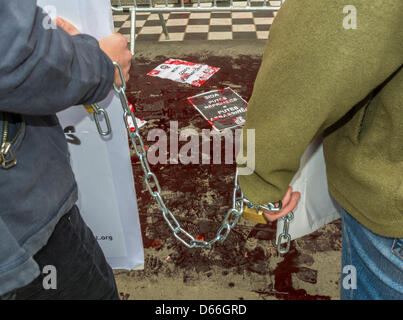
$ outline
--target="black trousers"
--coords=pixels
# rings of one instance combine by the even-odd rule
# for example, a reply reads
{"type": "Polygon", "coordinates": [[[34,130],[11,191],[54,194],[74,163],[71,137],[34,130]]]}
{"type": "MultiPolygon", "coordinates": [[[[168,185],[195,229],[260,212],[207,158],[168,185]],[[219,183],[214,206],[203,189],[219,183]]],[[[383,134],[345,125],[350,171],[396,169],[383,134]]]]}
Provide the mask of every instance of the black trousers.
{"type": "Polygon", "coordinates": [[[42,274],[30,284],[22,288],[16,290],[8,295],[9,298],[20,300],[75,299],[90,300],[119,300],[119,298],[113,273],[111,268],[108,264],[102,251],[98,243],[90,229],[86,225],[81,216],[78,209],[75,205],[68,213],[61,218],[56,227],[46,246],[41,249],[34,257],[39,266],[41,271],[45,270],[46,272],[42,274]],[[45,268],[45,266],[51,266],[52,270],[56,270],[56,289],[49,288],[49,285],[55,287],[54,282],[49,278],[50,274],[49,268],[45,268]],[[44,286],[45,281],[48,285],[44,286]]]}

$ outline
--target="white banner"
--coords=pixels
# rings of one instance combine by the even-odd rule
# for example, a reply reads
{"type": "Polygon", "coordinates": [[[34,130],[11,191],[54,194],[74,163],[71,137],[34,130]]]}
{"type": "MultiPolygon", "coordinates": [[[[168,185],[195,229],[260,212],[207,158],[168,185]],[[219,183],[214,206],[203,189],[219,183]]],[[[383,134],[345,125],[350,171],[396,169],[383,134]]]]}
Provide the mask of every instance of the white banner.
{"type": "MultiPolygon", "coordinates": [[[[104,138],[99,135],[94,120],[82,106],[72,107],[58,114],[60,122],[66,134],[71,155],[73,170],[75,174],[79,189],[79,198],[78,205],[84,219],[92,230],[105,254],[112,268],[134,269],[142,268],[144,263],[144,257],[140,226],[127,135],[122,116],[122,110],[119,98],[111,91],[110,95],[98,105],[108,112],[112,128],[112,134],[104,138]]],[[[64,18],[72,23],[83,33],[89,34],[99,39],[109,35],[114,32],[112,15],[109,0],[38,0],[38,4],[47,10],[52,17],[59,16],[64,18]]]]}

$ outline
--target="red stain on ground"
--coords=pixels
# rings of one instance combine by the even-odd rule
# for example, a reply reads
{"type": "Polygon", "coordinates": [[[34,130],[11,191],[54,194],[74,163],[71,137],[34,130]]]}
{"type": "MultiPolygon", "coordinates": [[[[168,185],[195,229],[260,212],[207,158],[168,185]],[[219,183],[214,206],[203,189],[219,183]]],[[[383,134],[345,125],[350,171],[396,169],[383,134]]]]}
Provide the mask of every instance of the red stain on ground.
{"type": "Polygon", "coordinates": [[[162,246],[162,241],[160,239],[156,239],[152,241],[151,246],[153,248],[156,250],[160,250],[162,246]]]}
{"type": "MultiPolygon", "coordinates": [[[[148,193],[143,181],[143,173],[138,158],[134,155],[132,159],[144,246],[161,249],[163,238],[165,247],[172,251],[169,256],[175,267],[184,272],[191,270],[208,273],[214,265],[240,274],[248,272],[274,276],[274,286],[269,290],[255,291],[263,296],[271,295],[284,300],[295,299],[314,300],[331,299],[327,296],[310,295],[303,289],[294,289],[291,276],[300,272],[300,253],[293,247],[273,271],[265,267],[272,254],[266,254],[262,248],[258,247],[251,251],[246,250],[245,245],[248,238],[255,238],[259,240],[275,240],[275,225],[258,225],[251,231],[235,227],[223,244],[215,245],[208,257],[201,250],[189,249],[177,241],[158,210],[150,211],[150,205],[154,200],[148,193]],[[152,216],[152,224],[146,219],[152,216]]],[[[179,129],[191,125],[199,130],[211,128],[208,122],[188,103],[187,98],[203,92],[230,87],[247,101],[251,96],[254,82],[261,62],[260,58],[248,56],[228,57],[211,56],[200,62],[200,56],[183,56],[183,60],[222,68],[200,88],[164,79],[158,82],[147,76],[148,72],[169,58],[161,56],[153,60],[142,58],[136,58],[132,70],[131,79],[127,86],[127,94],[130,102],[136,105],[136,116],[148,121],[154,120],[152,124],[148,123],[139,131],[145,142],[149,128],[157,127],[168,133],[171,121],[178,121],[179,129]]],[[[235,164],[206,165],[158,164],[149,166],[157,176],[163,190],[180,195],[164,199],[185,230],[194,235],[198,235],[196,240],[208,241],[214,237],[221,222],[231,204],[231,191],[235,169],[235,164]],[[213,204],[204,200],[203,195],[212,194],[213,204]]],[[[157,273],[160,264],[155,264],[157,273]]],[[[179,147],[187,142],[179,142],[179,147]]],[[[223,149],[221,157],[225,158],[223,149]]],[[[170,149],[168,138],[168,154],[170,149]]],[[[184,276],[185,282],[188,276],[184,276]]]]}

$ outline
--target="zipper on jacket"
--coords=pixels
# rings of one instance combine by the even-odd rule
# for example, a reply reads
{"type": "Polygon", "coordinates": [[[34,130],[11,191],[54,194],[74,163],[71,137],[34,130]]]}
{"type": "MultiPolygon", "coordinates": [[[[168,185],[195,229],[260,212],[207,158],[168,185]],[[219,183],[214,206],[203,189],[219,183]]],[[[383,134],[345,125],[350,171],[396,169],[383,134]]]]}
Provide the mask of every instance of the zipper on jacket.
{"type": "Polygon", "coordinates": [[[12,147],[13,145],[21,134],[23,130],[25,123],[21,122],[20,128],[19,128],[17,133],[13,138],[11,141],[7,141],[8,139],[9,123],[7,119],[7,114],[3,113],[4,117],[4,121],[2,137],[0,149],[0,163],[2,167],[2,168],[7,169],[11,168],[17,164],[17,160],[14,155],[12,151],[12,147]]]}

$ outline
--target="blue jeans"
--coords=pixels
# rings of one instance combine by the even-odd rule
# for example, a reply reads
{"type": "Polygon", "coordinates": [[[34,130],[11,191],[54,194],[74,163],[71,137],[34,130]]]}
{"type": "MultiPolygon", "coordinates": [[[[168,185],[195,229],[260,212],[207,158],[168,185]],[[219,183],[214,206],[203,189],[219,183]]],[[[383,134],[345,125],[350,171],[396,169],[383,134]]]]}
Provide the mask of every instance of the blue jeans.
{"type": "Polygon", "coordinates": [[[347,212],[343,208],[342,213],[342,268],[341,291],[341,299],[346,300],[372,300],[376,299],[399,300],[403,300],[403,238],[397,239],[383,237],[373,233],[367,229],[357,221],[347,212]]]}

